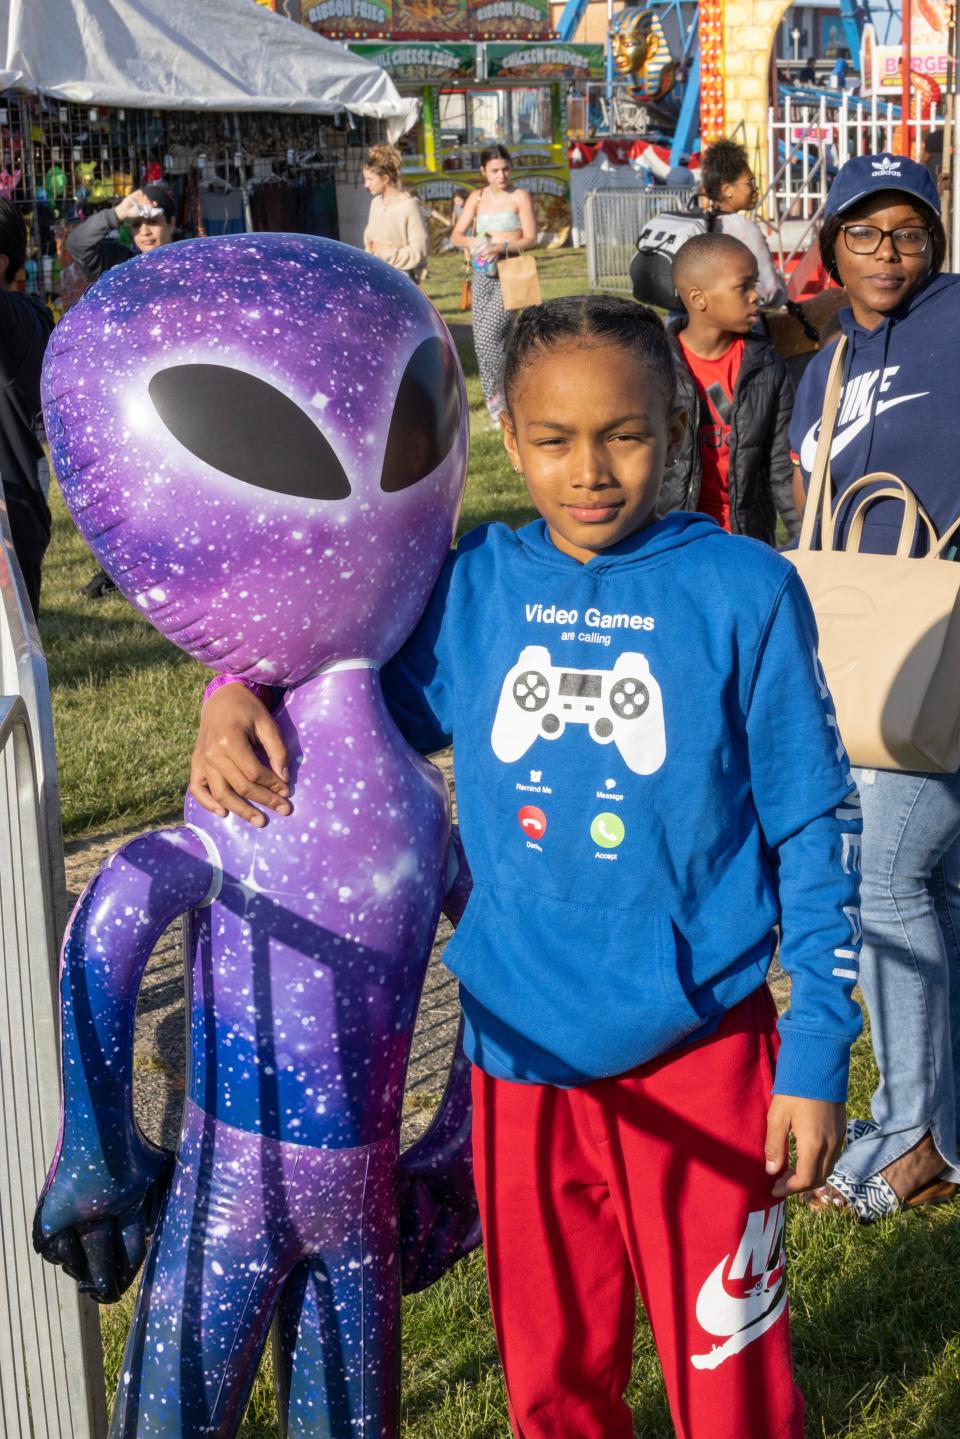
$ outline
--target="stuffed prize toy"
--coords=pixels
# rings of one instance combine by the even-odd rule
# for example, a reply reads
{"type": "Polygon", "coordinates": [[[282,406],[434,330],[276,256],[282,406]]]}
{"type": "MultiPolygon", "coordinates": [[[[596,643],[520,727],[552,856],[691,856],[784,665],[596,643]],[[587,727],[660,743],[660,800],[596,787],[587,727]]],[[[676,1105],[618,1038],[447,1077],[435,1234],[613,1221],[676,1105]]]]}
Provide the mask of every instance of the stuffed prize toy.
{"type": "Polygon", "coordinates": [[[403,644],[423,611],[450,545],[464,488],[468,418],[462,376],[450,337],[431,304],[407,278],[373,257],[323,238],[262,233],[181,243],[111,270],[58,325],[44,368],[44,413],[56,472],[69,509],[98,560],[155,627],[213,669],[285,689],[277,718],[290,754],[292,814],[260,829],[210,815],[188,798],[184,824],[134,839],[113,856],[81,896],[64,939],[61,986],[63,1132],[36,1212],[35,1245],[98,1299],[111,1302],[129,1286],[149,1247],[109,1433],[115,1437],[226,1439],[237,1432],[271,1321],[277,1319],[278,1386],[285,1435],[377,1439],[398,1434],[399,1293],[429,1284],[478,1241],[469,1138],[468,1068],[458,1045],[442,1107],[427,1135],[403,1155],[398,1152],[404,1081],[418,1001],[441,906],[456,919],[468,883],[453,840],[445,782],[399,735],[382,697],[377,668],[403,644]],[[154,941],[178,915],[185,915],[190,1036],[186,1104],[176,1160],[141,1134],[131,1107],[133,1032],[138,991],[154,941]]]}

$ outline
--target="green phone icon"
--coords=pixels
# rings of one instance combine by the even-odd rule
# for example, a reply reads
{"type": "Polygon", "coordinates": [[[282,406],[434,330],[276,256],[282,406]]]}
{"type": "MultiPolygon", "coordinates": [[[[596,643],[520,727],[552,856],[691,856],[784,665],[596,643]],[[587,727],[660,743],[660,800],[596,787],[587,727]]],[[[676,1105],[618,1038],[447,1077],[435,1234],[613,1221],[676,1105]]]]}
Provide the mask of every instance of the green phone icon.
{"type": "Polygon", "coordinates": [[[625,828],[623,822],[617,814],[612,812],[602,812],[595,817],[591,825],[590,834],[594,843],[603,848],[616,848],[622,841],[625,834],[625,828]]]}

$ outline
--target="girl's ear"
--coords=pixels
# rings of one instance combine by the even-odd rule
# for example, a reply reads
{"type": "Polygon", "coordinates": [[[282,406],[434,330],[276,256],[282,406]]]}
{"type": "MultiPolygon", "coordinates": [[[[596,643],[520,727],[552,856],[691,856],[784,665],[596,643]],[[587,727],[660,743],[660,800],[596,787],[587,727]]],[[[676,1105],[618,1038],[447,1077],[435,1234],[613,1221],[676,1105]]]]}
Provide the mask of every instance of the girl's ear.
{"type": "Polygon", "coordinates": [[[500,412],[499,421],[503,443],[514,470],[518,473],[522,473],[522,468],[516,434],[512,418],[507,410],[500,412]]]}

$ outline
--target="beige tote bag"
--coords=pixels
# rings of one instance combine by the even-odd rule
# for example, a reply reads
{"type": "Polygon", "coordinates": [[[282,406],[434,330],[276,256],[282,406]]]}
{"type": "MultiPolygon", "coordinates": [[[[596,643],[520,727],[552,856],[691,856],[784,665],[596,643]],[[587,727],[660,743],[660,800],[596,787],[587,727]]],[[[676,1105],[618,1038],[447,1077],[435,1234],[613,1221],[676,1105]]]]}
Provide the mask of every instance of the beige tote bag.
{"type": "Polygon", "coordinates": [[[523,309],[541,303],[541,292],[535,257],[531,254],[526,253],[513,257],[498,261],[497,272],[500,282],[504,309],[508,311],[523,309]]]}
{"type": "Polygon", "coordinates": [[[819,630],[819,655],[836,708],[840,732],[852,762],[860,767],[950,774],[960,768],[960,564],[943,558],[960,532],[959,519],[938,539],[931,521],[908,486],[893,474],[878,472],[862,477],[844,490],[841,504],[833,507],[830,453],[839,405],[846,340],[841,337],[828,375],[823,414],[798,548],[785,556],[796,565],[812,602],[819,630]],[[896,555],[859,553],[866,509],[878,498],[901,500],[904,512],[896,555]],[[920,559],[909,556],[919,523],[927,527],[930,553],[920,559]],[[840,510],[850,516],[845,544],[839,548],[840,510]],[[860,491],[878,487],[848,508],[847,502],[860,491]],[[813,548],[819,520],[820,549],[813,548]]]}

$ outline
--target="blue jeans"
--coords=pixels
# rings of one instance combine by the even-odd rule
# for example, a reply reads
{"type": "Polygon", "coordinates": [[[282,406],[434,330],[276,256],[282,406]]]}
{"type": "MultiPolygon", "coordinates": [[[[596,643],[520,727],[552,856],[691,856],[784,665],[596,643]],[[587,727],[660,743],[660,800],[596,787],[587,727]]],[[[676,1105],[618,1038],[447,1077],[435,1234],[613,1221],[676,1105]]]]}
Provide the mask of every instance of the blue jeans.
{"type": "Polygon", "coordinates": [[[872,1041],[881,1079],[872,1101],[873,1118],[880,1129],[848,1146],[835,1168],[849,1180],[863,1180],[885,1168],[930,1132],[953,1180],[960,1181],[960,1162],[957,1155],[957,1117],[960,1112],[960,774],[944,776],[854,769],[863,808],[861,986],[870,1019],[872,1041]]]}

